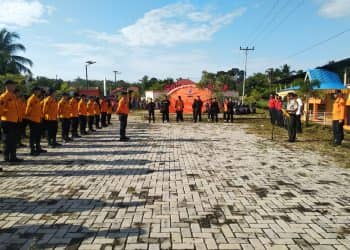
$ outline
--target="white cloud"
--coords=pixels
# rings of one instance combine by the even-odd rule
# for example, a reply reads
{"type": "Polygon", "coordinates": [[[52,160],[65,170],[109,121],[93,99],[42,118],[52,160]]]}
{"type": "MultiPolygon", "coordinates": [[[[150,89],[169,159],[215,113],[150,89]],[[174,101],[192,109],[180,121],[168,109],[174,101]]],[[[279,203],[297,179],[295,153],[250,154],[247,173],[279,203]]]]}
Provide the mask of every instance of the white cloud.
{"type": "Polygon", "coordinates": [[[58,54],[63,55],[61,56],[81,57],[85,57],[94,56],[94,52],[95,53],[101,50],[101,47],[80,43],[55,43],[57,44],[53,44],[53,47],[57,49],[58,54]]]}
{"type": "Polygon", "coordinates": [[[350,16],[350,0],[325,0],[323,4],[321,6],[319,12],[319,14],[325,17],[332,18],[337,18],[346,16],[350,16]]]}
{"type": "Polygon", "coordinates": [[[43,15],[51,15],[54,10],[53,6],[46,6],[42,4],[37,0],[33,1],[21,0],[0,0],[0,26],[11,27],[26,27],[31,25],[35,23],[39,23],[46,22],[43,15]]]}
{"type": "Polygon", "coordinates": [[[236,18],[244,14],[246,8],[241,8],[220,16],[214,15],[206,11],[197,11],[193,5],[179,3],[165,6],[161,8],[155,9],[145,13],[143,17],[137,20],[134,24],[124,27],[114,34],[103,33],[92,31],[88,32],[89,36],[108,42],[115,43],[122,43],[132,47],[155,46],[161,45],[169,46],[181,43],[189,43],[210,40],[214,34],[224,26],[230,23],[236,18]]]}

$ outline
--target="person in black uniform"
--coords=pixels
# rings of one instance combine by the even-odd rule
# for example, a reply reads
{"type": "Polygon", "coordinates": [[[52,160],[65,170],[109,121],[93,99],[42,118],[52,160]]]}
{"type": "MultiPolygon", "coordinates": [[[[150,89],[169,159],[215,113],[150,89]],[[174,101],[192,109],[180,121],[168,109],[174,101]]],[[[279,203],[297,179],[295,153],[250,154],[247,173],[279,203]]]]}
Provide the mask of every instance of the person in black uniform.
{"type": "Polygon", "coordinates": [[[192,110],[193,118],[193,122],[196,122],[196,114],[195,110],[196,108],[196,104],[197,100],[195,99],[194,98],[192,105],[192,110]]]}
{"type": "Polygon", "coordinates": [[[228,109],[227,122],[229,122],[229,120],[232,124],[233,120],[234,108],[235,105],[232,99],[232,96],[229,100],[228,105],[228,109]]]}
{"type": "Polygon", "coordinates": [[[214,121],[215,119],[215,122],[218,122],[218,113],[220,112],[219,105],[217,101],[217,98],[214,98],[214,100],[211,105],[210,109],[211,115],[211,119],[213,123],[214,121]]]}
{"type": "Polygon", "coordinates": [[[166,95],[165,98],[161,103],[161,107],[162,119],[163,124],[166,121],[167,122],[171,121],[169,119],[169,112],[170,102],[167,97],[166,95]]]}
{"type": "Polygon", "coordinates": [[[197,99],[195,101],[194,109],[195,117],[194,122],[200,121],[199,122],[203,121],[202,120],[202,116],[201,118],[203,103],[200,97],[201,96],[197,96],[197,99]]]}
{"type": "Polygon", "coordinates": [[[149,116],[149,122],[150,124],[152,119],[153,123],[155,123],[155,103],[154,103],[152,98],[151,98],[149,103],[147,104],[147,108],[149,116]]]}

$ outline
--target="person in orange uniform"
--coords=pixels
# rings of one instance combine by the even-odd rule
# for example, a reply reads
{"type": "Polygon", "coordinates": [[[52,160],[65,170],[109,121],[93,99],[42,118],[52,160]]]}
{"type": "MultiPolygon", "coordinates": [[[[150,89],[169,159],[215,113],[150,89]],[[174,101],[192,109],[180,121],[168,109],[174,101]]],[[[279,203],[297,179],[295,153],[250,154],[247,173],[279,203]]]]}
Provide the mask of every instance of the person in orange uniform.
{"type": "Polygon", "coordinates": [[[95,116],[95,110],[94,105],[95,101],[93,96],[91,96],[90,95],[89,100],[87,103],[87,111],[88,123],[88,127],[90,132],[94,132],[97,131],[93,129],[94,120],[95,116]]]}
{"type": "Polygon", "coordinates": [[[101,121],[102,127],[107,127],[107,111],[108,107],[107,102],[105,98],[106,97],[102,97],[100,102],[101,112],[101,121]]]}
{"type": "Polygon", "coordinates": [[[51,148],[57,147],[62,145],[58,143],[57,144],[56,136],[57,138],[58,123],[57,119],[58,111],[58,104],[55,98],[55,91],[54,89],[50,89],[48,93],[48,96],[44,99],[43,110],[43,115],[46,122],[46,123],[48,134],[47,138],[48,142],[48,146],[53,147],[51,148]]]}
{"type": "Polygon", "coordinates": [[[228,122],[229,121],[229,117],[228,113],[229,109],[228,104],[229,106],[229,102],[228,98],[225,98],[224,102],[223,103],[223,111],[224,109],[223,118],[224,122],[228,122]]]}
{"type": "Polygon", "coordinates": [[[78,99],[79,95],[78,93],[74,93],[73,97],[70,99],[71,111],[71,129],[72,137],[78,138],[82,137],[78,135],[79,116],[78,107],[78,99]]]}
{"type": "Polygon", "coordinates": [[[94,105],[95,122],[95,125],[96,129],[101,129],[100,123],[101,119],[100,120],[101,115],[101,111],[100,100],[98,97],[96,97],[94,105]]]}
{"type": "MultiPolygon", "coordinates": [[[[4,151],[3,150],[4,157],[4,161],[13,164],[18,163],[24,160],[17,158],[16,151],[16,137],[17,129],[19,118],[19,111],[17,99],[15,93],[16,84],[13,80],[8,80],[4,82],[6,90],[0,97],[0,105],[1,123],[3,131],[3,135],[4,151]]],[[[2,171],[1,167],[0,171],[2,171]]]]}
{"type": "Polygon", "coordinates": [[[129,110],[129,105],[128,96],[127,92],[122,92],[122,96],[119,101],[118,104],[117,111],[116,111],[119,116],[120,126],[120,141],[129,141],[130,137],[126,137],[126,132],[127,122],[129,110]]]}
{"type": "Polygon", "coordinates": [[[178,101],[177,99],[175,104],[176,116],[176,120],[177,122],[181,121],[182,122],[184,121],[183,117],[184,103],[181,98],[181,96],[178,96],[178,101]]]}
{"type": "Polygon", "coordinates": [[[69,96],[67,93],[63,93],[62,96],[62,97],[58,104],[58,117],[60,118],[62,129],[62,137],[63,141],[67,143],[67,142],[72,141],[72,140],[73,139],[69,138],[71,111],[71,106],[69,102],[69,96]]]}
{"type": "Polygon", "coordinates": [[[31,153],[29,153],[33,156],[38,156],[39,154],[47,152],[47,151],[42,149],[40,144],[41,136],[42,124],[41,126],[42,118],[42,110],[40,102],[41,90],[40,88],[36,87],[34,87],[32,92],[34,93],[28,98],[27,103],[26,111],[25,115],[29,122],[30,134],[30,143],[31,153]]]}
{"type": "Polygon", "coordinates": [[[112,124],[111,121],[113,111],[113,107],[111,99],[109,98],[107,101],[107,125],[111,125],[112,124]]]}
{"type": "Polygon", "coordinates": [[[87,120],[87,112],[86,97],[85,95],[81,95],[81,97],[78,103],[78,111],[79,119],[80,129],[80,133],[81,135],[85,135],[87,134],[86,130],[87,120]]]}
{"type": "Polygon", "coordinates": [[[336,146],[342,145],[341,144],[344,138],[344,133],[343,129],[345,116],[345,101],[340,90],[336,90],[336,92],[334,96],[335,97],[335,101],[333,105],[332,118],[333,138],[333,145],[336,146]]]}

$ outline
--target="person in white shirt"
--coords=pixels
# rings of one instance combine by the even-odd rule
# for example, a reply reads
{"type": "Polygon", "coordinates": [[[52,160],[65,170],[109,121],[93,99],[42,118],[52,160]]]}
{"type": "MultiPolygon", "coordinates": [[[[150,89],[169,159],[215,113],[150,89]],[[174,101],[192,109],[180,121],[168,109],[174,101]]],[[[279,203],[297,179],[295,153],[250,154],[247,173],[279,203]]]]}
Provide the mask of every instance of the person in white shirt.
{"type": "Polygon", "coordinates": [[[289,115],[288,132],[289,142],[295,142],[296,140],[296,114],[298,107],[297,101],[296,101],[294,93],[288,93],[287,99],[288,97],[287,107],[286,111],[287,111],[289,115]]]}
{"type": "Polygon", "coordinates": [[[296,126],[297,133],[302,133],[302,130],[301,117],[303,114],[304,107],[303,102],[300,97],[297,96],[299,95],[295,95],[296,101],[298,105],[298,108],[296,114],[296,121],[297,125],[296,123],[297,128],[296,126]]]}

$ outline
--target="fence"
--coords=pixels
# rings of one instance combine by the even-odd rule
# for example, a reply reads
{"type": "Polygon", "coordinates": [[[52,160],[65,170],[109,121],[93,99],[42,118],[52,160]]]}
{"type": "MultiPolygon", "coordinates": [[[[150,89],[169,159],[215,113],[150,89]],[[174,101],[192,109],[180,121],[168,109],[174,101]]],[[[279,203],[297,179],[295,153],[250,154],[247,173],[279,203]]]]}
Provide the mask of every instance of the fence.
{"type": "MultiPolygon", "coordinates": [[[[310,111],[309,114],[309,121],[312,122],[320,124],[323,124],[324,126],[333,124],[332,123],[332,112],[314,112],[310,111]]],[[[306,120],[306,113],[304,116],[304,120],[306,120]]]]}

